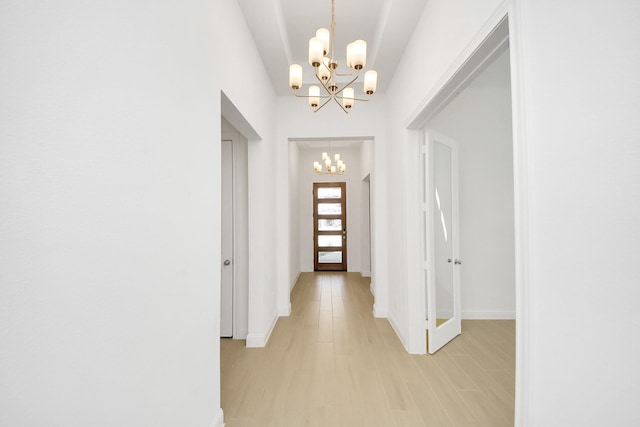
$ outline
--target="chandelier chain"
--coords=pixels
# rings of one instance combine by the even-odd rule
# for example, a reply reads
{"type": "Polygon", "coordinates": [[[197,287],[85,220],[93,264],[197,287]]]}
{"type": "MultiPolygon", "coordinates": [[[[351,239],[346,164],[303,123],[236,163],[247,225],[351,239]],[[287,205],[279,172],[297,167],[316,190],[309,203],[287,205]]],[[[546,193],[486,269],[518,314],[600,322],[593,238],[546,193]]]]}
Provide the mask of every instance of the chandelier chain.
{"type": "Polygon", "coordinates": [[[332,0],[331,3],[332,3],[331,22],[331,31],[330,35],[331,41],[330,39],[331,47],[330,45],[331,55],[331,59],[334,60],[335,46],[335,30],[336,26],[335,21],[335,0],[332,0]]]}

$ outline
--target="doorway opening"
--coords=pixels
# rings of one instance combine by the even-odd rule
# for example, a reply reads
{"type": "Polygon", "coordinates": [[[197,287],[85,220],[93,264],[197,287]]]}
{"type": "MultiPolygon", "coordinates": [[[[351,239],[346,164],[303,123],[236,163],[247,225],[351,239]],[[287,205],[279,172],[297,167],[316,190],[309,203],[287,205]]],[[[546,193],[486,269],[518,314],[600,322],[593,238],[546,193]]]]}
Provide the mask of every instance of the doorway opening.
{"type": "MultiPolygon", "coordinates": [[[[293,289],[295,282],[300,274],[313,271],[342,270],[361,274],[374,280],[376,271],[372,261],[375,257],[374,245],[375,223],[375,184],[372,175],[374,141],[369,137],[361,138],[314,138],[289,140],[289,159],[289,250],[291,286],[289,292],[293,289]],[[328,226],[337,227],[335,220],[330,224],[324,221],[318,222],[314,216],[314,204],[314,183],[333,185],[337,182],[345,182],[343,208],[344,216],[341,228],[333,230],[320,230],[324,235],[314,239],[315,228],[328,226]],[[342,175],[317,173],[311,165],[321,157],[322,151],[340,155],[347,165],[346,171],[342,175]],[[327,262],[316,263],[315,260],[328,261],[327,255],[343,258],[337,260],[341,265],[329,267],[327,262]],[[343,233],[341,246],[337,248],[336,236],[330,233],[343,233]],[[317,251],[316,242],[325,250],[317,251]],[[320,258],[318,252],[325,252],[320,258]]],[[[319,219],[341,219],[327,217],[319,219]]],[[[331,203],[331,199],[327,198],[326,202],[331,203]]]]}
{"type": "MultiPolygon", "coordinates": [[[[526,278],[528,230],[526,221],[527,195],[524,142],[521,138],[523,118],[519,68],[521,52],[518,46],[510,46],[509,27],[511,16],[506,13],[495,18],[495,26],[487,27],[487,35],[465,53],[437,92],[433,93],[408,121],[409,156],[417,155],[420,146],[434,131],[455,140],[460,145],[460,252],[453,259],[462,262],[458,266],[461,279],[461,319],[486,319],[492,322],[506,322],[515,339],[515,346],[509,349],[516,392],[515,411],[517,421],[526,383],[526,347],[525,326],[520,320],[526,317],[523,301],[526,291],[526,278]],[[477,80],[484,80],[484,88],[475,87],[477,80]],[[497,103],[495,96],[504,98],[497,103]]],[[[426,334],[417,327],[425,318],[434,316],[426,308],[438,304],[427,300],[428,279],[423,276],[423,258],[416,256],[410,259],[409,280],[422,285],[410,288],[412,334],[409,340],[410,351],[421,354],[426,352],[426,334]]],[[[416,185],[410,190],[417,196],[410,201],[409,226],[426,230],[421,213],[420,187],[416,185]]],[[[418,161],[409,161],[407,175],[419,175],[424,168],[418,161]]],[[[416,248],[425,244],[423,239],[408,235],[408,244],[416,248]]],[[[463,320],[462,331],[464,336],[465,324],[463,320]]]]}
{"type": "Polygon", "coordinates": [[[513,139],[511,109],[511,87],[508,45],[499,53],[490,60],[476,76],[427,123],[424,134],[430,146],[429,154],[430,176],[434,179],[429,185],[432,200],[428,203],[433,214],[424,234],[428,241],[426,258],[432,274],[427,275],[427,316],[432,322],[429,328],[429,353],[455,337],[454,331],[445,338],[441,333],[450,326],[448,321],[440,325],[432,324],[438,319],[472,319],[515,320],[515,241],[513,139]],[[453,147],[459,167],[442,169],[449,161],[439,161],[439,152],[448,140],[453,147]],[[457,183],[459,196],[449,201],[449,183],[457,183]],[[436,346],[435,339],[439,334],[443,340],[436,346]],[[458,203],[459,209],[449,209],[458,203]]]}
{"type": "Polygon", "coordinates": [[[221,148],[221,250],[220,267],[221,271],[220,330],[220,336],[226,338],[245,339],[248,333],[248,281],[249,271],[248,236],[248,140],[223,117],[222,121],[221,148]]]}

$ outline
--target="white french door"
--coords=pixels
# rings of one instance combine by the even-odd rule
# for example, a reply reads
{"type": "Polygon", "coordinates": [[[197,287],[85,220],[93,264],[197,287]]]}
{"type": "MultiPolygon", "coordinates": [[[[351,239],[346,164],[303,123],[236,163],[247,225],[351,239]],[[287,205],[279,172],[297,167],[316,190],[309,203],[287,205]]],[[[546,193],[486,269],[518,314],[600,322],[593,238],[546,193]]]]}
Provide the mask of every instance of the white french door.
{"type": "Polygon", "coordinates": [[[429,353],[433,354],[454,338],[461,333],[460,274],[461,262],[459,254],[458,157],[458,148],[456,142],[432,131],[427,131],[422,151],[423,208],[422,212],[425,231],[423,235],[423,263],[426,282],[426,298],[428,342],[427,347],[429,353]]]}

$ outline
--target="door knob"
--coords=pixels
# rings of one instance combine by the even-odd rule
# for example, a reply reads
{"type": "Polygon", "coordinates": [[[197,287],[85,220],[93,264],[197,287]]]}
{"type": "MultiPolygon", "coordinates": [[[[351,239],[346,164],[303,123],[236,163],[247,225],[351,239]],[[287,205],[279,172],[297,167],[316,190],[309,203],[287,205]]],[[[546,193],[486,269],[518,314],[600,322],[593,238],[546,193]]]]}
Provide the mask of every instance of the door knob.
{"type": "Polygon", "coordinates": [[[450,263],[453,261],[450,257],[447,262],[450,263]]]}
{"type": "Polygon", "coordinates": [[[230,265],[231,263],[231,261],[227,259],[228,260],[226,260],[222,263],[226,266],[230,265]]]}

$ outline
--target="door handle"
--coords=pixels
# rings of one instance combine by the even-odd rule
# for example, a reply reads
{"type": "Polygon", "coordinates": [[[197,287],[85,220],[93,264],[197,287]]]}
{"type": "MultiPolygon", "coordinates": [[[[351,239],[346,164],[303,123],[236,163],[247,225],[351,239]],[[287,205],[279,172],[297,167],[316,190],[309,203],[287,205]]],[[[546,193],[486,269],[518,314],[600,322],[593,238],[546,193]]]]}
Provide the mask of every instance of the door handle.
{"type": "Polygon", "coordinates": [[[231,261],[227,259],[228,260],[226,260],[222,263],[226,266],[230,265],[231,263],[231,261]]]}
{"type": "Polygon", "coordinates": [[[462,264],[461,260],[456,260],[455,259],[454,264],[460,265],[462,264]]]}
{"type": "Polygon", "coordinates": [[[453,261],[450,257],[447,262],[450,263],[453,261]]]}

